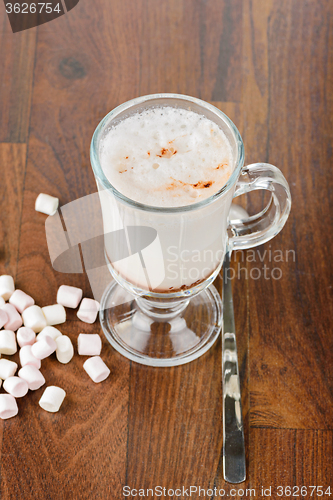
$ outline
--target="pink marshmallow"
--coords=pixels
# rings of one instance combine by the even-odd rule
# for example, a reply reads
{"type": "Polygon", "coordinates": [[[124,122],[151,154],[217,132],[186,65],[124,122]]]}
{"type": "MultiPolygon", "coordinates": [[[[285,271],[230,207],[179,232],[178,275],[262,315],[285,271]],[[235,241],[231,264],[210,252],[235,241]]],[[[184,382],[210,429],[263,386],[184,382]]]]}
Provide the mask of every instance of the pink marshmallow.
{"type": "Polygon", "coordinates": [[[7,419],[13,417],[18,414],[18,409],[17,404],[15,399],[12,395],[8,394],[0,394],[0,418],[3,419],[7,419]]]}
{"type": "Polygon", "coordinates": [[[45,384],[45,379],[40,371],[34,366],[30,365],[26,365],[19,370],[18,375],[21,378],[27,382],[30,390],[36,390],[40,388],[41,386],[45,384]]]}
{"type": "Polygon", "coordinates": [[[71,286],[61,285],[58,290],[57,295],[57,303],[69,308],[73,308],[73,309],[77,308],[82,298],[83,293],[82,289],[71,286]]]}
{"type": "Polygon", "coordinates": [[[7,323],[9,319],[7,313],[1,309],[0,310],[0,328],[1,328],[7,323]]]}
{"type": "Polygon", "coordinates": [[[31,345],[26,345],[21,348],[19,352],[20,363],[22,367],[27,365],[31,365],[36,367],[38,369],[42,368],[41,367],[41,360],[36,358],[32,353],[31,350],[31,345]]]}
{"type": "Polygon", "coordinates": [[[31,351],[32,355],[41,360],[47,357],[52,354],[56,350],[57,346],[56,342],[50,337],[49,336],[45,336],[37,342],[31,346],[31,351]]]}
{"type": "Polygon", "coordinates": [[[9,303],[13,305],[17,310],[18,312],[22,314],[22,313],[26,308],[31,306],[35,304],[35,302],[33,298],[24,292],[18,289],[16,289],[9,299],[9,303]]]}
{"type": "Polygon", "coordinates": [[[95,321],[99,310],[100,304],[95,300],[87,298],[84,298],[81,303],[78,311],[77,316],[81,321],[91,324],[95,321]]]}
{"type": "Polygon", "coordinates": [[[8,378],[4,381],[3,386],[4,390],[16,398],[22,397],[26,395],[28,391],[28,383],[24,380],[17,376],[13,376],[8,378]]]}
{"type": "Polygon", "coordinates": [[[29,345],[33,345],[36,341],[36,334],[31,328],[27,327],[22,327],[18,329],[17,334],[17,342],[19,345],[21,347],[29,345]]]}
{"type": "Polygon", "coordinates": [[[110,370],[99,356],[94,356],[85,361],[83,365],[84,369],[90,377],[95,383],[98,383],[105,380],[110,374],[110,370]]]}
{"type": "Polygon", "coordinates": [[[102,343],[101,338],[98,334],[79,334],[78,339],[78,355],[86,355],[91,356],[100,355],[102,347],[102,343]]]}
{"type": "Polygon", "coordinates": [[[14,306],[10,304],[7,303],[3,306],[2,306],[1,310],[5,311],[8,317],[8,321],[5,323],[4,327],[5,329],[15,331],[22,326],[23,323],[20,315],[14,306]]]}

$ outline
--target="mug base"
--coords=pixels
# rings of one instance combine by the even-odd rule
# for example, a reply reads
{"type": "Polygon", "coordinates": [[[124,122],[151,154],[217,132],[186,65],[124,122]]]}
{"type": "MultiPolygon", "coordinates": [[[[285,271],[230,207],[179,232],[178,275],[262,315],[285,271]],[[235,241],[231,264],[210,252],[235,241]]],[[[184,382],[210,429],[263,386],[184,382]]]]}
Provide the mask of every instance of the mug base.
{"type": "MultiPolygon", "coordinates": [[[[189,362],[201,356],[213,345],[220,333],[222,322],[222,302],[216,288],[212,285],[184,303],[184,307],[178,308],[177,314],[151,314],[140,306],[141,298],[137,299],[121,287],[117,282],[113,282],[105,291],[101,300],[100,321],[104,334],[112,346],[121,354],[131,360],[148,366],[165,367],[181,365],[189,362]]],[[[149,304],[149,299],[144,301],[149,304]]]]}

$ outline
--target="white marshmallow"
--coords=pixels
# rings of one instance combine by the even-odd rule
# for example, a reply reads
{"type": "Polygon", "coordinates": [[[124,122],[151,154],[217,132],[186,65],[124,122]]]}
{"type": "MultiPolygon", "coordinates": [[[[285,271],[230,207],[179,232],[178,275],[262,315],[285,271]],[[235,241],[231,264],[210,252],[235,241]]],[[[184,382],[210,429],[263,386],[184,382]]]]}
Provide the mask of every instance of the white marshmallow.
{"type": "Polygon", "coordinates": [[[79,334],[78,339],[78,355],[86,355],[91,356],[100,355],[102,347],[102,343],[101,338],[98,334],[79,334]]]}
{"type": "Polygon", "coordinates": [[[31,350],[32,345],[26,345],[21,348],[19,352],[20,363],[22,367],[27,365],[31,365],[36,367],[38,369],[42,368],[41,367],[41,360],[36,358],[32,353],[31,350]]]}
{"type": "Polygon", "coordinates": [[[4,310],[8,317],[8,321],[5,323],[4,328],[8,330],[11,330],[16,331],[23,324],[21,315],[18,312],[14,306],[10,304],[5,304],[1,309],[3,312],[4,310]]]}
{"type": "Polygon", "coordinates": [[[22,314],[23,321],[25,326],[31,328],[36,333],[40,332],[44,328],[47,326],[46,319],[41,308],[37,305],[33,305],[24,310],[22,314]]]}
{"type": "Polygon", "coordinates": [[[56,304],[48,306],[42,308],[42,310],[47,322],[47,325],[50,326],[64,323],[66,320],[66,312],[64,307],[60,304],[56,304]]]}
{"type": "Polygon", "coordinates": [[[49,215],[54,215],[57,211],[59,204],[59,199],[55,197],[48,195],[49,194],[40,193],[37,198],[35,202],[35,210],[42,213],[49,215]]]}
{"type": "Polygon", "coordinates": [[[0,418],[3,419],[7,419],[15,416],[18,412],[18,407],[15,399],[12,395],[8,394],[0,394],[0,418]]]}
{"type": "Polygon", "coordinates": [[[60,408],[66,395],[66,393],[63,389],[56,386],[48,386],[45,390],[42,396],[39,401],[39,405],[45,410],[49,412],[57,412],[60,408]]]}
{"type": "Polygon", "coordinates": [[[13,305],[17,310],[21,314],[26,308],[31,306],[35,304],[35,302],[33,298],[21,290],[18,289],[14,291],[9,300],[9,303],[13,305]]]}
{"type": "Polygon", "coordinates": [[[69,337],[65,335],[62,335],[55,340],[55,341],[57,345],[56,354],[58,361],[64,364],[66,364],[72,359],[74,354],[74,350],[73,345],[69,337]]]}
{"type": "Polygon", "coordinates": [[[34,366],[30,365],[26,365],[19,370],[18,375],[21,378],[27,382],[30,390],[36,390],[40,388],[45,383],[45,379],[40,371],[34,366]]]}
{"type": "Polygon", "coordinates": [[[84,369],[90,377],[95,383],[98,383],[105,380],[110,374],[110,370],[107,366],[99,356],[94,356],[85,361],[83,365],[84,369]]]}
{"type": "Polygon", "coordinates": [[[15,333],[11,330],[1,330],[0,333],[0,353],[3,354],[12,355],[16,353],[17,351],[17,346],[16,342],[15,333]]]}
{"type": "Polygon", "coordinates": [[[57,303],[69,308],[73,308],[73,309],[77,308],[82,298],[83,293],[82,289],[73,286],[61,285],[58,290],[57,295],[57,303]]]}
{"type": "Polygon", "coordinates": [[[5,301],[9,299],[14,292],[15,289],[13,277],[8,275],[3,275],[1,276],[0,277],[0,297],[2,297],[5,301]]]}
{"type": "Polygon", "coordinates": [[[0,328],[1,328],[6,324],[8,320],[8,316],[7,313],[0,308],[0,328]]]}
{"type": "Polygon", "coordinates": [[[13,376],[8,378],[4,381],[3,386],[4,390],[16,398],[22,397],[26,395],[28,391],[28,385],[26,381],[16,376],[13,376]]]}
{"type": "Polygon", "coordinates": [[[21,347],[34,344],[36,340],[36,333],[30,328],[26,327],[22,327],[18,329],[17,334],[17,342],[19,345],[21,347]]]}
{"type": "Polygon", "coordinates": [[[84,298],[81,303],[78,311],[77,316],[81,321],[91,324],[95,321],[100,307],[99,303],[95,300],[87,298],[84,298]]]}
{"type": "Polygon", "coordinates": [[[50,355],[56,350],[57,346],[56,342],[50,337],[49,336],[45,336],[45,337],[38,341],[34,344],[31,347],[31,351],[32,355],[36,357],[38,359],[44,359],[50,355]]]}
{"type": "Polygon", "coordinates": [[[63,334],[56,328],[52,326],[46,326],[37,336],[37,342],[46,336],[50,337],[54,340],[63,334]]]}
{"type": "Polygon", "coordinates": [[[1,359],[0,360],[0,377],[3,381],[4,380],[14,375],[18,367],[17,363],[14,362],[3,358],[1,359]]]}
{"type": "Polygon", "coordinates": [[[2,307],[5,303],[5,301],[2,297],[1,295],[0,298],[0,307],[2,307]]]}

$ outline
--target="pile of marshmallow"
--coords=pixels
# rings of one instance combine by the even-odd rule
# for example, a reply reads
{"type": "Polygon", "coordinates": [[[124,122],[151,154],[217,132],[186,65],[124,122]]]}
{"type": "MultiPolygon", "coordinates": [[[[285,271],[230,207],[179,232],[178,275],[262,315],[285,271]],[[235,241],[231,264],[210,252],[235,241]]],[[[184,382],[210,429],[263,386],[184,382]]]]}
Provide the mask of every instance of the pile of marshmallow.
{"type": "MultiPolygon", "coordinates": [[[[62,334],[54,325],[63,324],[66,320],[66,307],[75,309],[80,305],[77,315],[80,320],[91,324],[95,322],[99,308],[99,303],[92,299],[82,297],[83,293],[81,289],[65,285],[60,286],[57,293],[57,303],[42,308],[35,304],[34,299],[21,290],[15,289],[13,277],[3,274],[0,278],[0,355],[14,355],[17,351],[17,343],[19,347],[19,356],[21,367],[15,376],[18,366],[15,362],[4,358],[0,358],[0,383],[7,394],[0,394],[0,418],[5,419],[15,416],[18,412],[16,399],[25,396],[29,390],[35,391],[45,384],[45,379],[40,370],[42,360],[55,353],[57,359],[60,363],[67,364],[73,358],[74,352],[73,344],[68,336],[62,334]]],[[[111,372],[100,356],[102,345],[101,337],[97,334],[88,334],[80,333],[78,337],[78,355],[90,356],[83,364],[83,368],[95,383],[105,380],[111,372]]],[[[51,412],[58,411],[66,395],[62,388],[54,386],[48,386],[39,400],[39,405],[45,410],[51,412]]]]}

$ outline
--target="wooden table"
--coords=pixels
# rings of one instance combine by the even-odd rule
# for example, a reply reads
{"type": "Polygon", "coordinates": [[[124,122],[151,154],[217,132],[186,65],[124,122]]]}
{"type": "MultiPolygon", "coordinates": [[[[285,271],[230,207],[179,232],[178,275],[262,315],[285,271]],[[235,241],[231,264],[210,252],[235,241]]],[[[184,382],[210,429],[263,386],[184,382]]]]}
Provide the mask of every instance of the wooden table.
{"type": "MultiPolygon", "coordinates": [[[[60,412],[52,415],[38,408],[41,389],[18,401],[19,416],[0,423],[1,447],[1,499],[37,500],[56,499],[122,499],[124,485],[136,488],[218,488],[205,498],[220,498],[218,490],[240,499],[253,495],[245,489],[256,489],[256,497],[264,498],[261,489],[272,487],[271,498],[288,498],[288,489],[280,497],[278,486],[322,486],[324,491],[332,484],[333,372],[332,306],[332,67],[332,0],[169,0],[96,0],[82,0],[70,13],[40,27],[13,34],[2,5],[1,9],[0,98],[0,157],[1,173],[0,274],[13,274],[17,286],[33,296],[41,307],[55,302],[57,286],[64,283],[82,287],[86,296],[91,296],[88,280],[83,274],[63,274],[53,271],[47,249],[43,216],[34,211],[34,200],[40,191],[60,197],[62,205],[96,190],[89,159],[89,145],[93,131],[102,117],[116,105],[139,95],[158,92],[173,92],[192,95],[215,104],[233,119],[244,139],[247,163],[262,161],[278,165],[290,184],[293,201],[291,215],[281,234],[255,252],[239,254],[233,261],[233,269],[245,268],[233,282],[240,364],[249,479],[235,488],[222,480],[221,349],[220,341],[203,357],[185,366],[159,370],[129,362],[104,342],[103,357],[112,370],[108,380],[98,385],[89,380],[82,368],[83,361],[77,354],[67,367],[50,358],[42,362],[48,384],[61,385],[68,393],[60,412]],[[270,269],[267,280],[263,276],[264,264],[270,269]]],[[[100,326],[80,323],[72,311],[62,330],[75,341],[79,332],[100,332],[100,326]]],[[[243,202],[250,212],[254,212],[259,200],[254,195],[243,202]]],[[[162,498],[187,498],[186,493],[178,497],[171,492],[162,498]]],[[[320,489],[312,493],[312,498],[320,497],[320,489]]]]}

